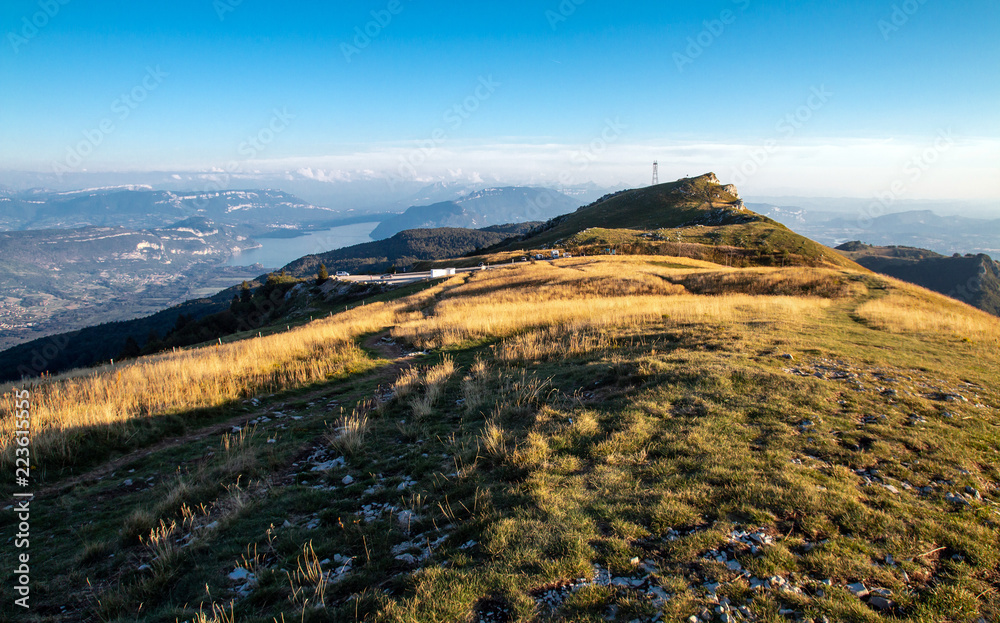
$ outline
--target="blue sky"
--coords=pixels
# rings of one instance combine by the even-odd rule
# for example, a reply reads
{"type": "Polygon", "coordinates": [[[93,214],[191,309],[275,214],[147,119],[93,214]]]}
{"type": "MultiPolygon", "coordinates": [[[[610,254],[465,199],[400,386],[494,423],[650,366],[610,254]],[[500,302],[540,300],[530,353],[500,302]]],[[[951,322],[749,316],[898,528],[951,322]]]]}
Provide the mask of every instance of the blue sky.
{"type": "Polygon", "coordinates": [[[0,170],[210,170],[238,164],[241,170],[281,171],[332,179],[393,175],[427,179],[462,178],[541,183],[638,183],[648,177],[649,161],[659,158],[663,178],[712,170],[757,192],[867,196],[904,179],[908,198],[934,197],[960,186],[969,199],[997,195],[1000,174],[1000,5],[991,0],[952,3],[941,0],[802,2],[753,0],[698,2],[612,2],[601,0],[460,3],[423,0],[277,3],[258,0],[178,0],[168,3],[129,3],[80,0],[7,0],[0,9],[0,170]]]}

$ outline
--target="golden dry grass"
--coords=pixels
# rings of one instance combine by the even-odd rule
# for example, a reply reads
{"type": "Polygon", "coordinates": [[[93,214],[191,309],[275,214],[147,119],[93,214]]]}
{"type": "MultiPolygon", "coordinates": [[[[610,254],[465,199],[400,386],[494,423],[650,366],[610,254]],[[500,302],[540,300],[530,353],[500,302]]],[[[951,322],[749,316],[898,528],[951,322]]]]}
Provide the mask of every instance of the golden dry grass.
{"type": "MultiPolygon", "coordinates": [[[[74,440],[65,432],[90,427],[128,427],[141,418],[218,406],[250,396],[302,386],[373,365],[355,343],[357,336],[390,328],[393,336],[424,348],[454,345],[472,340],[501,338],[493,354],[502,361],[538,361],[615,346],[603,334],[609,329],[639,330],[651,323],[726,325],[777,321],[794,328],[832,307],[834,299],[865,296],[868,288],[850,272],[812,268],[729,269],[692,262],[664,262],[662,258],[627,257],[623,258],[577,258],[478,272],[450,279],[392,303],[366,305],[282,334],[141,359],[127,364],[69,373],[37,382],[32,391],[33,444],[36,453],[72,458],[74,440]]],[[[855,313],[877,328],[898,332],[947,335],[979,341],[998,341],[1000,321],[977,310],[901,282],[889,279],[890,295],[862,304],[855,313]]],[[[429,412],[444,381],[456,372],[447,360],[431,370],[406,372],[393,386],[396,397],[414,403],[415,411],[429,412]]],[[[1,417],[0,424],[0,462],[9,463],[13,459],[14,417],[1,417]]],[[[468,376],[469,408],[477,408],[478,373],[468,376]]],[[[0,415],[9,414],[13,401],[9,390],[0,404],[0,415]]]]}
{"type": "Polygon", "coordinates": [[[299,557],[297,567],[294,572],[285,571],[292,593],[290,599],[293,603],[325,605],[325,594],[330,585],[328,575],[322,568],[322,562],[314,550],[312,540],[302,546],[302,552],[299,557]]]}
{"type": "Polygon", "coordinates": [[[410,395],[413,391],[419,387],[420,379],[420,371],[416,368],[409,368],[404,370],[392,385],[393,391],[393,396],[398,399],[403,399],[410,395]]]}
{"type": "Polygon", "coordinates": [[[487,390],[490,379],[488,377],[489,368],[485,360],[484,361],[478,354],[469,372],[462,380],[461,390],[464,409],[468,412],[475,412],[478,407],[487,401],[487,390]]]}
{"type": "Polygon", "coordinates": [[[675,270],[640,264],[590,259],[580,259],[558,264],[547,262],[483,272],[474,273],[466,284],[454,288],[449,294],[453,297],[491,295],[495,301],[533,301],[642,295],[665,295],[685,293],[684,288],[665,280],[664,276],[674,274],[675,270]]]}
{"type": "MultiPolygon", "coordinates": [[[[689,273],[691,269],[666,267],[631,257],[626,259],[578,259],[559,264],[544,262],[525,267],[474,273],[465,284],[451,287],[448,297],[433,306],[433,314],[414,313],[402,318],[392,332],[393,336],[426,348],[445,346],[487,337],[507,337],[526,329],[553,327],[570,331],[596,330],[613,326],[631,327],[667,318],[678,323],[771,321],[795,317],[827,306],[829,302],[820,298],[745,295],[697,296],[687,294],[684,287],[670,282],[668,278],[689,273]]],[[[808,269],[785,269],[804,272],[801,277],[784,276],[775,268],[773,281],[815,281],[819,272],[808,269]]]]}
{"type": "Polygon", "coordinates": [[[715,296],[678,295],[674,296],[638,296],[596,299],[562,299],[542,301],[498,302],[488,296],[447,300],[436,305],[434,316],[403,321],[391,331],[394,337],[406,340],[425,348],[435,348],[487,337],[508,337],[522,330],[550,326],[562,326],[571,331],[595,330],[611,327],[632,327],[662,320],[684,323],[745,323],[798,318],[829,306],[829,300],[819,298],[767,297],[745,295],[715,296]]]}
{"type": "Polygon", "coordinates": [[[767,268],[735,269],[691,272],[670,278],[675,282],[698,294],[728,294],[735,293],[769,295],[799,295],[838,298],[862,295],[868,292],[864,284],[850,278],[855,274],[840,270],[801,267],[789,269],[767,268]]]}
{"type": "Polygon", "coordinates": [[[441,363],[428,369],[423,379],[424,391],[422,395],[414,396],[409,402],[415,417],[422,418],[431,414],[434,406],[441,394],[448,379],[454,374],[456,369],[452,357],[445,356],[441,363]]]}
{"type": "Polygon", "coordinates": [[[868,301],[857,308],[856,314],[874,327],[891,332],[941,336],[990,343],[1000,343],[1000,319],[952,299],[926,291],[917,291],[911,286],[896,282],[894,291],[884,297],[868,301]]]}
{"type": "MultiPolygon", "coordinates": [[[[62,433],[70,429],[116,425],[147,417],[221,405],[248,396],[301,386],[368,365],[366,356],[352,341],[354,337],[390,325],[394,318],[394,307],[378,304],[355,309],[331,319],[324,319],[286,333],[193,350],[142,358],[130,363],[84,371],[75,371],[47,379],[33,388],[31,397],[32,437],[34,452],[40,454],[55,453],[64,457],[72,457],[72,448],[64,445],[68,439],[62,433]]],[[[15,418],[5,417],[0,420],[0,452],[5,462],[12,459],[15,418]]],[[[7,392],[2,402],[2,413],[9,413],[14,394],[7,392]]]]}
{"type": "Polygon", "coordinates": [[[351,456],[359,452],[363,447],[365,438],[370,428],[370,423],[366,415],[355,410],[352,414],[343,416],[336,422],[335,426],[328,430],[325,436],[331,447],[344,455],[351,456]]]}
{"type": "Polygon", "coordinates": [[[493,347],[493,353],[496,360],[508,363],[555,360],[582,356],[598,350],[614,348],[616,344],[614,340],[604,333],[595,332],[572,331],[562,327],[548,327],[540,330],[517,334],[493,347]]]}
{"type": "MultiPolygon", "coordinates": [[[[701,297],[684,294],[685,288],[666,279],[699,269],[695,266],[674,269],[642,257],[616,259],[578,258],[556,264],[547,262],[456,277],[391,304],[368,305],[282,334],[141,359],[122,365],[67,373],[38,383],[32,393],[33,444],[36,452],[71,459],[73,447],[65,431],[127,424],[141,418],[219,406],[249,396],[302,386],[365,367],[370,362],[352,340],[359,335],[391,327],[394,336],[428,348],[486,337],[508,337],[528,329],[549,326],[571,333],[594,332],[610,326],[634,326],[667,318],[677,322],[739,322],[781,319],[824,307],[822,299],[738,296],[701,297]]],[[[429,371],[424,395],[416,397],[418,411],[428,411],[437,397],[438,375],[448,378],[455,371],[445,364],[429,371]]],[[[541,356],[542,343],[538,336],[509,344],[505,357],[519,358],[541,356]]],[[[13,417],[0,422],[0,455],[3,461],[11,461],[14,441],[13,417]]],[[[408,394],[417,379],[406,377],[396,382],[396,396],[408,394]]],[[[595,346],[583,338],[569,339],[568,346],[586,350],[595,346]]],[[[0,407],[9,412],[13,396],[8,390],[0,407]]]]}

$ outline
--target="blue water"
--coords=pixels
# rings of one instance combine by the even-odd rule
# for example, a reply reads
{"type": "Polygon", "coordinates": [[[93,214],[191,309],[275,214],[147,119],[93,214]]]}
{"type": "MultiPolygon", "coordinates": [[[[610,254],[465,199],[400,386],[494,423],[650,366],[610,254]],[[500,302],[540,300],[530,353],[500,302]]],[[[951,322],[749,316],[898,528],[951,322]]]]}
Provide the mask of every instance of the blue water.
{"type": "Polygon", "coordinates": [[[373,222],[348,225],[312,232],[293,238],[257,238],[256,241],[263,245],[261,248],[249,250],[234,256],[226,263],[231,266],[244,266],[259,263],[268,269],[276,269],[284,266],[290,262],[306,255],[323,253],[332,250],[371,241],[370,234],[379,223],[373,222]]]}

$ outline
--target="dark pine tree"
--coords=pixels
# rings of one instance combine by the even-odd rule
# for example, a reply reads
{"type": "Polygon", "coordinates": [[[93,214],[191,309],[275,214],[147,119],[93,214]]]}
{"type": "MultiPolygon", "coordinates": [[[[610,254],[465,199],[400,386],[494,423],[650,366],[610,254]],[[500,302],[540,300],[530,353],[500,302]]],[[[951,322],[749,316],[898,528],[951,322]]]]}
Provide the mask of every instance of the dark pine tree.
{"type": "Polygon", "coordinates": [[[146,342],[142,348],[142,354],[150,354],[158,352],[164,348],[164,344],[156,330],[152,329],[148,334],[146,342]]]}
{"type": "Polygon", "coordinates": [[[187,316],[183,313],[178,315],[176,319],[174,327],[170,333],[173,333],[181,330],[194,319],[193,316],[187,316]]]}
{"type": "Polygon", "coordinates": [[[125,344],[117,358],[120,359],[128,359],[138,357],[141,353],[141,348],[135,338],[130,335],[126,339],[125,344]]]}

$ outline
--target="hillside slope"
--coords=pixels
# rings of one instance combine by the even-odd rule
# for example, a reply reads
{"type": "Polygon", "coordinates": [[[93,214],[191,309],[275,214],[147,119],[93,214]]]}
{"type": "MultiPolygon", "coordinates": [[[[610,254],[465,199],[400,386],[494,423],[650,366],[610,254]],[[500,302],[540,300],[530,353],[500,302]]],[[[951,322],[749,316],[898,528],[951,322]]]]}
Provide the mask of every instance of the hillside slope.
{"type": "Polygon", "coordinates": [[[713,172],[701,176],[645,188],[623,191],[605,197],[572,213],[555,218],[520,240],[490,251],[560,247],[575,253],[609,253],[682,255],[732,265],[823,265],[858,269],[858,265],[824,246],[797,234],[780,224],[747,209],[734,186],[721,184],[713,172]]]}
{"type": "MultiPolygon", "coordinates": [[[[518,621],[840,621],[866,623],[996,620],[1000,613],[1000,319],[921,288],[865,271],[802,267],[733,269],[683,258],[619,257],[577,258],[477,271],[271,334],[44,380],[30,387],[32,482],[31,545],[31,620],[184,621],[518,621]]],[[[12,393],[0,405],[0,463],[13,474],[16,444],[12,393]]],[[[16,584],[13,547],[0,549],[2,581],[16,584]]],[[[18,531],[16,514],[0,514],[0,539],[18,531]]]]}
{"type": "Polygon", "coordinates": [[[947,257],[928,250],[909,247],[881,247],[866,245],[859,242],[852,242],[836,247],[842,254],[871,270],[919,285],[967,303],[994,315],[1000,316],[1000,264],[984,254],[947,257]]]}
{"type": "Polygon", "coordinates": [[[201,299],[193,299],[146,316],[138,318],[105,322],[73,331],[65,331],[19,344],[0,351],[0,383],[15,381],[23,377],[34,378],[44,374],[55,374],[78,368],[85,368],[118,357],[123,350],[129,337],[138,340],[140,345],[145,345],[151,336],[163,337],[176,325],[180,316],[198,319],[227,309],[232,293],[201,299]]]}
{"type": "Polygon", "coordinates": [[[326,265],[331,274],[338,270],[352,273],[365,272],[382,272],[393,266],[400,267],[409,266],[418,261],[460,256],[514,237],[532,228],[536,223],[524,223],[516,225],[487,227],[483,229],[441,228],[408,230],[396,234],[390,238],[352,246],[321,254],[306,256],[285,266],[284,270],[294,276],[314,275],[321,263],[326,265]]]}

